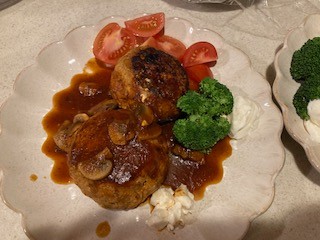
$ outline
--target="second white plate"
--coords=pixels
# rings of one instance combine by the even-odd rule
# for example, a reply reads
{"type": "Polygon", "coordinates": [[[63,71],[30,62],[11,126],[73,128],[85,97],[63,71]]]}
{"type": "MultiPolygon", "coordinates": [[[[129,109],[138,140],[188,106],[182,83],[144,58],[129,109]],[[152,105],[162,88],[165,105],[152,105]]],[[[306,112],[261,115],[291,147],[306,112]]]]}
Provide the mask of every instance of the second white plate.
{"type": "Polygon", "coordinates": [[[303,44],[309,39],[320,36],[320,15],[318,14],[308,16],[301,25],[290,32],[285,39],[283,46],[276,55],[275,60],[276,78],[273,85],[273,92],[276,99],[281,107],[285,126],[288,132],[304,149],[310,162],[315,168],[316,170],[320,172],[320,143],[313,141],[304,126],[303,121],[297,114],[292,102],[293,101],[293,97],[300,85],[299,83],[292,79],[290,72],[290,67],[293,54],[296,50],[300,49],[303,44]]]}

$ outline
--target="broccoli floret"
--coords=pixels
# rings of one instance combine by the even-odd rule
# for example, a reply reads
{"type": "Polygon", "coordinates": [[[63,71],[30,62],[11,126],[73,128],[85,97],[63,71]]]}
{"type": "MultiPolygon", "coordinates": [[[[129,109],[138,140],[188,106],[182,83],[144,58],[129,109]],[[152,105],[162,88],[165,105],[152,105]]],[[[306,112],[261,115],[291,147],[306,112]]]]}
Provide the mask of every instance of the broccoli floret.
{"type": "Polygon", "coordinates": [[[290,72],[293,79],[299,82],[303,82],[304,81],[310,76],[320,74],[320,37],[316,37],[312,39],[310,39],[298,50],[294,52],[291,63],[290,72]]]}
{"type": "Polygon", "coordinates": [[[307,108],[309,102],[316,99],[320,99],[320,75],[315,75],[310,77],[305,81],[301,84],[294,96],[293,100],[293,104],[295,108],[297,113],[300,117],[301,119],[305,120],[309,120],[310,118],[307,108]]]}
{"type": "Polygon", "coordinates": [[[201,93],[212,100],[212,109],[209,110],[210,114],[214,116],[216,115],[225,114],[229,114],[232,112],[234,100],[231,91],[224,85],[218,82],[217,80],[209,78],[204,78],[200,83],[199,89],[200,93],[201,93]]]}
{"type": "Polygon", "coordinates": [[[183,96],[178,99],[177,105],[187,116],[176,121],[173,127],[173,132],[177,140],[184,146],[190,149],[203,151],[205,152],[210,148],[218,141],[223,138],[229,133],[231,125],[223,115],[226,115],[232,112],[233,104],[234,103],[232,94],[228,88],[214,79],[206,78],[201,81],[200,85],[199,92],[189,91],[183,96]]]}
{"type": "Polygon", "coordinates": [[[223,114],[229,114],[232,112],[233,104],[233,98],[232,94],[228,88],[214,79],[206,78],[201,81],[199,89],[199,93],[194,91],[189,91],[183,96],[178,99],[177,106],[179,108],[184,112],[190,115],[193,114],[200,114],[198,115],[206,114],[213,117],[215,116],[219,116],[223,114]]]}
{"type": "Polygon", "coordinates": [[[173,132],[178,141],[188,148],[195,150],[206,151],[211,147],[218,141],[223,138],[229,133],[231,125],[225,117],[219,117],[214,119],[207,115],[191,115],[185,119],[178,119],[175,123],[173,128],[173,132]]]}
{"type": "Polygon", "coordinates": [[[184,112],[190,115],[194,115],[197,114],[199,115],[206,114],[212,103],[211,103],[210,99],[209,99],[197,92],[193,91],[188,91],[187,93],[179,98],[177,103],[177,107],[179,108],[184,112]]]}

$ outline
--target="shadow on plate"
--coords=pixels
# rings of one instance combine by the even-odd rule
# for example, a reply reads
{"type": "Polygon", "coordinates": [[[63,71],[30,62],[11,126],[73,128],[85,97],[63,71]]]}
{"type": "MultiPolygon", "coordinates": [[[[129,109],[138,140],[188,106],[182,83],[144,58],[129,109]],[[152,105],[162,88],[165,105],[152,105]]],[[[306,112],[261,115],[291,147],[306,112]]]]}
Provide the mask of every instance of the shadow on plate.
{"type": "Polygon", "coordinates": [[[291,209],[284,214],[281,219],[276,219],[272,218],[260,220],[260,222],[258,218],[257,221],[252,224],[246,236],[243,240],[257,240],[255,239],[264,240],[289,239],[292,240],[313,239],[317,239],[320,234],[320,229],[318,225],[320,221],[320,205],[313,204],[313,205],[298,207],[300,208],[291,209]]]}
{"type": "Polygon", "coordinates": [[[162,0],[165,2],[175,7],[182,8],[189,10],[204,12],[221,12],[232,11],[237,10],[243,8],[247,8],[253,5],[255,5],[260,3],[264,0],[255,0],[257,1],[251,0],[238,0],[236,1],[232,0],[228,0],[224,3],[220,4],[221,3],[190,3],[189,4],[187,0],[162,0]]]}

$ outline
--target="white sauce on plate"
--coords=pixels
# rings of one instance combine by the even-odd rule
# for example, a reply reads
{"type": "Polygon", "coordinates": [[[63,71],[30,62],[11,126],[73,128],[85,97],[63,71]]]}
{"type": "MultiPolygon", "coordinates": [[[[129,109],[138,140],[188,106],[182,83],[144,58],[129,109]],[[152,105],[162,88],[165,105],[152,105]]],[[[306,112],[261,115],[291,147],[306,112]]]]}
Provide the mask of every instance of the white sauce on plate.
{"type": "Polygon", "coordinates": [[[306,121],[304,121],[304,126],[308,133],[309,133],[312,140],[320,143],[320,99],[318,99],[310,101],[307,108],[309,116],[310,116],[310,120],[306,121]]]}
{"type": "Polygon", "coordinates": [[[234,104],[232,113],[228,117],[231,124],[231,128],[229,136],[234,139],[240,139],[246,136],[258,127],[259,119],[262,113],[260,106],[255,102],[249,98],[244,95],[238,94],[240,95],[234,95],[234,104]]]}

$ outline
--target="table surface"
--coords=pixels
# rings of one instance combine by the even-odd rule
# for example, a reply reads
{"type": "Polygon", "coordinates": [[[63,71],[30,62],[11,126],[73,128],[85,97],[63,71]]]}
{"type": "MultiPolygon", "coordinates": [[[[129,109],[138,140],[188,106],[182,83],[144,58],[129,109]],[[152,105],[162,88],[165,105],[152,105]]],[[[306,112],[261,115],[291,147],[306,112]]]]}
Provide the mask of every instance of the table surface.
{"type": "MultiPolygon", "coordinates": [[[[114,15],[132,15],[145,12],[165,12],[167,16],[174,16],[186,18],[201,28],[209,28],[221,34],[228,42],[244,51],[251,59],[254,69],[260,73],[272,84],[275,76],[273,65],[274,57],[288,31],[299,24],[308,14],[320,12],[320,0],[306,1],[281,0],[275,1],[260,0],[255,2],[251,0],[251,6],[246,5],[244,1],[240,1],[241,5],[230,6],[217,4],[192,4],[176,0],[135,0],[70,0],[66,1],[60,0],[51,1],[41,0],[22,0],[0,11],[0,105],[9,97],[13,90],[13,84],[16,77],[23,68],[32,64],[39,51],[49,44],[62,39],[71,29],[81,25],[93,24],[107,16],[114,15]]],[[[298,240],[305,239],[311,240],[319,239],[320,233],[320,175],[309,163],[302,147],[291,138],[284,129],[282,136],[282,140],[285,147],[286,158],[284,166],[276,180],[276,189],[274,201],[266,212],[254,220],[245,238],[246,240],[257,239],[283,239],[298,240]]],[[[1,239],[28,239],[22,229],[20,216],[0,201],[0,233],[1,239]]]]}

